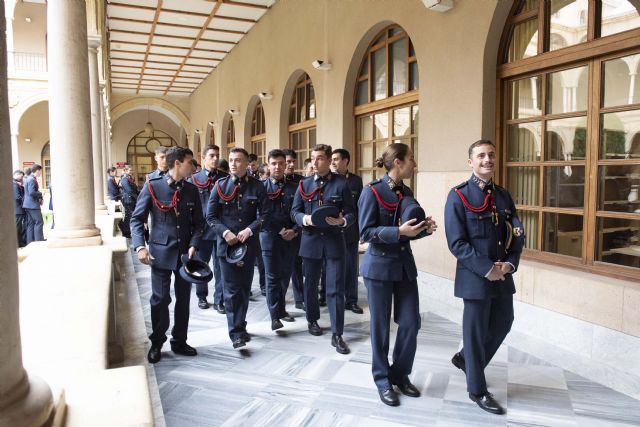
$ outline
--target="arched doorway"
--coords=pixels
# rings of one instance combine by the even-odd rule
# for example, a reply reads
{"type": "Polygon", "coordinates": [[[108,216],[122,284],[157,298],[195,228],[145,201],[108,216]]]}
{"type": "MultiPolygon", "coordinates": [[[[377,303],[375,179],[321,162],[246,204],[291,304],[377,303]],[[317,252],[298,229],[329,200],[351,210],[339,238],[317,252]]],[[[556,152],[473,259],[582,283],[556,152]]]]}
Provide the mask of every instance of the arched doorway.
{"type": "MultiPolygon", "coordinates": [[[[385,171],[374,167],[374,160],[381,156],[386,146],[400,142],[409,145],[412,149],[417,162],[418,126],[419,113],[418,96],[418,88],[419,76],[417,58],[411,41],[407,33],[399,26],[394,24],[386,27],[373,38],[361,62],[354,93],[354,108],[356,144],[355,167],[356,173],[362,176],[363,182],[368,182],[381,176],[385,171]]],[[[416,175],[406,183],[415,190],[416,175]]]]}
{"type": "Polygon", "coordinates": [[[132,173],[135,180],[140,187],[144,184],[147,174],[158,168],[154,158],[155,154],[155,149],[160,146],[170,147],[177,145],[176,141],[165,132],[158,130],[153,130],[151,134],[144,130],[131,138],[127,147],[127,162],[132,168],[132,173]]]}

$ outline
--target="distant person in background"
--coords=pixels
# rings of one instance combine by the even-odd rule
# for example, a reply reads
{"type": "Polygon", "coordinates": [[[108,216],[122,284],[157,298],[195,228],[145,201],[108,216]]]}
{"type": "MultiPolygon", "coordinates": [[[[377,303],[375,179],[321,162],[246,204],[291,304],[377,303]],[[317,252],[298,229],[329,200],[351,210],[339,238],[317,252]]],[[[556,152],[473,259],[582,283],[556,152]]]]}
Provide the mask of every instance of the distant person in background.
{"type": "Polygon", "coordinates": [[[138,188],[135,183],[135,181],[131,175],[131,167],[127,164],[123,169],[123,173],[120,180],[122,203],[124,210],[124,216],[123,220],[119,225],[123,236],[127,238],[131,238],[130,226],[130,222],[132,214],[135,209],[137,198],[139,193],[138,188]]]}
{"type": "Polygon", "coordinates": [[[256,154],[255,153],[251,153],[250,155],[249,153],[249,163],[247,171],[248,175],[254,177],[254,178],[258,178],[258,158],[256,154]]]}
{"type": "Polygon", "coordinates": [[[52,186],[50,183],[48,187],[49,191],[49,211],[51,212],[52,216],[52,220],[51,229],[54,229],[55,225],[55,217],[53,213],[53,203],[52,190],[52,186]]]}
{"type": "Polygon", "coordinates": [[[119,201],[121,198],[120,189],[116,177],[116,171],[117,171],[115,167],[111,167],[107,169],[107,196],[112,202],[119,201]]]}
{"type": "Polygon", "coordinates": [[[30,176],[32,173],[32,169],[30,168],[26,168],[24,172],[24,176],[27,177],[25,176],[30,176]]]}
{"type": "Polygon", "coordinates": [[[312,163],[311,165],[311,160],[312,159],[308,158],[304,160],[304,174],[306,177],[311,176],[314,174],[313,167],[312,163]]]}
{"type": "Polygon", "coordinates": [[[270,174],[270,172],[267,164],[265,163],[264,163],[259,165],[258,170],[258,176],[260,181],[265,181],[269,178],[270,174]]]}
{"type": "Polygon", "coordinates": [[[219,170],[228,174],[229,174],[229,165],[228,161],[224,159],[220,159],[218,166],[218,168],[219,170]]]}
{"type": "Polygon", "coordinates": [[[25,192],[24,194],[23,207],[27,215],[28,219],[26,234],[26,244],[36,241],[44,241],[43,228],[43,219],[41,209],[43,202],[43,196],[39,189],[37,178],[41,177],[42,169],[40,165],[36,164],[31,167],[32,174],[23,178],[23,183],[25,192]]]}
{"type": "Polygon", "coordinates": [[[24,172],[20,170],[16,170],[13,174],[13,179],[12,183],[14,196],[15,208],[15,217],[17,233],[18,247],[22,247],[26,245],[26,214],[23,207],[24,195],[25,189],[24,191],[23,182],[24,172]]]}
{"type": "Polygon", "coordinates": [[[168,147],[163,146],[159,146],[154,150],[155,154],[154,159],[157,165],[157,169],[147,175],[147,180],[161,176],[163,176],[167,173],[168,169],[166,158],[166,154],[168,147]]]}

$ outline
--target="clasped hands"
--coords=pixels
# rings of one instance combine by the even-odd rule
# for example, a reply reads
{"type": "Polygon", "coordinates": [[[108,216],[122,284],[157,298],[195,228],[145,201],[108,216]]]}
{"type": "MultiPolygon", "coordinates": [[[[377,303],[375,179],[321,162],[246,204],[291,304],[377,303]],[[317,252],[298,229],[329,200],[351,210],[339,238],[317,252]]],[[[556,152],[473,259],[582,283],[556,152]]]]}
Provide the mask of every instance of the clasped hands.
{"type": "Polygon", "coordinates": [[[504,262],[495,262],[492,269],[487,277],[488,280],[493,281],[505,281],[505,275],[511,272],[512,268],[511,264],[504,262]]]}
{"type": "Polygon", "coordinates": [[[239,242],[244,243],[251,235],[251,230],[248,228],[243,229],[245,230],[240,231],[237,235],[230,231],[225,233],[224,238],[228,245],[233,246],[239,242]]]}

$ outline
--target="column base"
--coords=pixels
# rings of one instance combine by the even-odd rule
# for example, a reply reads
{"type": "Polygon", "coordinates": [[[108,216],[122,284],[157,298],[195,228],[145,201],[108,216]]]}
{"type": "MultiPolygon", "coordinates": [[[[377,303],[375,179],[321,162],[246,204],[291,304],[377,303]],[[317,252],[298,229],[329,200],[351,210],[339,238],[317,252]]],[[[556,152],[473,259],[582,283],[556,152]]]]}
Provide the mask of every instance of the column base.
{"type": "Polygon", "coordinates": [[[95,214],[98,215],[108,215],[108,209],[106,205],[104,204],[99,204],[95,205],[95,214]]]}
{"type": "Polygon", "coordinates": [[[72,229],[60,229],[56,228],[48,242],[48,246],[53,248],[68,247],[97,246],[102,244],[102,237],[99,229],[92,225],[92,228],[72,229]]]}
{"type": "MultiPolygon", "coordinates": [[[[0,425],[5,426],[42,426],[49,422],[52,415],[53,407],[52,393],[48,385],[41,379],[37,377],[29,377],[25,375],[24,380],[27,390],[25,394],[7,406],[4,406],[0,412],[0,425]]],[[[15,386],[21,388],[23,386],[15,386]]]]}

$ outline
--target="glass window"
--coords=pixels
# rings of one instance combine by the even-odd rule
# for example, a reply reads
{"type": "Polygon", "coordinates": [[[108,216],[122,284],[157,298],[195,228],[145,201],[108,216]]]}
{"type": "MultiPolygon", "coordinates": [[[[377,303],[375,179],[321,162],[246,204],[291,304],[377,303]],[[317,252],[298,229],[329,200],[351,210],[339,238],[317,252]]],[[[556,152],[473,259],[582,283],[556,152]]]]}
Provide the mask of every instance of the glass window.
{"type": "Polygon", "coordinates": [[[518,216],[522,223],[527,236],[525,240],[525,248],[534,250],[538,249],[538,241],[537,237],[538,233],[538,218],[539,216],[537,212],[520,209],[518,212],[518,216]]]}
{"type": "Polygon", "coordinates": [[[602,37],[637,28],[640,28],[640,16],[638,12],[638,3],[634,6],[631,1],[625,0],[608,0],[600,2],[601,12],[600,33],[602,37]]]}
{"type": "Polygon", "coordinates": [[[390,53],[391,62],[390,73],[390,95],[393,96],[401,94],[407,91],[407,39],[405,38],[391,44],[390,53]]]}
{"type": "Polygon", "coordinates": [[[386,50],[381,48],[374,52],[372,56],[372,65],[373,77],[372,84],[373,100],[385,99],[387,95],[386,88],[386,50]]]}
{"type": "Polygon", "coordinates": [[[521,3],[521,5],[518,10],[517,13],[522,13],[537,9],[539,5],[539,0],[526,0],[521,3]]]}
{"type": "Polygon", "coordinates": [[[579,111],[586,111],[588,89],[587,85],[588,71],[587,66],[583,66],[549,74],[547,81],[548,83],[547,110],[549,114],[557,114],[574,112],[579,111]]]}
{"type": "Polygon", "coordinates": [[[418,63],[414,61],[410,63],[409,74],[409,90],[417,90],[419,87],[419,74],[418,63]]]}
{"type": "Polygon", "coordinates": [[[507,158],[508,162],[518,162],[539,161],[541,154],[541,122],[529,122],[524,123],[508,125],[507,158]]]}
{"type": "Polygon", "coordinates": [[[543,250],[549,252],[575,257],[582,257],[583,227],[583,217],[579,215],[571,215],[556,213],[544,213],[543,218],[543,231],[544,235],[543,244],[543,250]]]}
{"type": "Polygon", "coordinates": [[[515,24],[509,45],[507,58],[507,62],[511,62],[537,55],[538,35],[538,20],[535,18],[516,25],[515,24]]]}
{"type": "Polygon", "coordinates": [[[606,211],[636,213],[640,212],[640,197],[639,193],[640,185],[640,164],[634,165],[604,165],[599,168],[599,192],[598,209],[602,211],[606,211]]]}
{"type": "Polygon", "coordinates": [[[537,116],[541,115],[542,111],[541,102],[541,91],[542,85],[540,76],[533,76],[528,78],[517,80],[510,82],[511,103],[510,116],[511,119],[519,119],[537,116]]]}
{"type": "Polygon", "coordinates": [[[571,1],[565,0],[550,0],[550,22],[549,27],[550,31],[549,46],[550,51],[557,50],[569,46],[584,42],[587,36],[587,23],[584,19],[588,9],[588,0],[575,0],[571,1]]]}
{"type": "Polygon", "coordinates": [[[640,110],[633,110],[623,112],[603,114],[601,120],[601,131],[600,159],[640,159],[640,110]]]}
{"type": "Polygon", "coordinates": [[[598,218],[597,238],[598,238],[596,259],[599,261],[631,267],[640,268],[640,220],[634,220],[615,218],[598,218]]]}
{"type": "Polygon", "coordinates": [[[362,105],[367,103],[369,98],[368,97],[368,80],[363,80],[358,82],[357,89],[356,105],[362,105]]]}
{"type": "Polygon", "coordinates": [[[127,162],[132,168],[132,175],[138,186],[142,186],[146,179],[146,175],[157,168],[154,150],[159,146],[171,147],[177,145],[176,141],[169,135],[162,131],[155,129],[151,135],[144,130],[135,135],[129,142],[127,149],[127,162]]]}
{"type": "Polygon", "coordinates": [[[539,205],[539,167],[518,167],[514,166],[507,169],[508,178],[507,181],[507,188],[511,195],[516,205],[535,206],[539,205]]]}
{"type": "Polygon", "coordinates": [[[603,107],[609,107],[627,105],[640,103],[640,53],[611,60],[604,62],[604,86],[603,107]]]}
{"type": "Polygon", "coordinates": [[[586,155],[586,132],[587,118],[585,116],[547,121],[546,130],[545,159],[550,160],[570,161],[571,160],[584,160],[586,155]]]}

